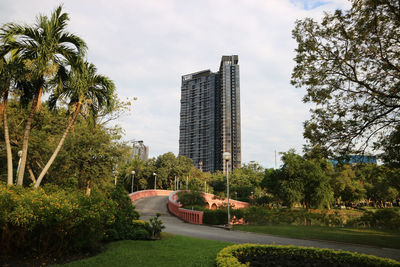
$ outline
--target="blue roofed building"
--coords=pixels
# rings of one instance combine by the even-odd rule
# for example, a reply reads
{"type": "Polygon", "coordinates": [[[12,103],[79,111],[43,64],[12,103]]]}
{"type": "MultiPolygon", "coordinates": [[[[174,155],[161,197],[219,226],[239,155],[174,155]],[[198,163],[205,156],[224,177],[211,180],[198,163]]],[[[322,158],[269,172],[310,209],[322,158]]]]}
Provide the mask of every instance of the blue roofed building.
{"type": "MultiPolygon", "coordinates": [[[[372,163],[377,164],[377,161],[376,156],[366,155],[347,155],[342,161],[343,164],[352,164],[350,165],[359,164],[365,164],[372,163]]],[[[338,160],[332,159],[330,160],[329,161],[333,164],[331,165],[336,165],[340,162],[338,160]]]]}

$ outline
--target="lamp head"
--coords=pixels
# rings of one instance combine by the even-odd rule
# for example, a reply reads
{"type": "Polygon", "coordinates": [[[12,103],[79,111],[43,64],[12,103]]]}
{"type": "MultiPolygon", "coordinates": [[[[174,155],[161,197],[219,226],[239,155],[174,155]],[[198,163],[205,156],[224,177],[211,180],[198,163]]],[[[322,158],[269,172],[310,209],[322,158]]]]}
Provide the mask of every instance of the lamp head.
{"type": "Polygon", "coordinates": [[[231,158],[231,153],[229,152],[224,152],[223,154],[223,158],[225,161],[229,161],[231,158]]]}

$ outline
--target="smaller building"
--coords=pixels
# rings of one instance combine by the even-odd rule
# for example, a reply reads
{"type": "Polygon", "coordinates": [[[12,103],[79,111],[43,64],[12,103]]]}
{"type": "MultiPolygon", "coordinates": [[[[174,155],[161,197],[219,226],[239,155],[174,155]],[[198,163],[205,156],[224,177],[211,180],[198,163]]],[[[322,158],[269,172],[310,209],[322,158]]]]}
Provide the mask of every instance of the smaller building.
{"type": "Polygon", "coordinates": [[[144,161],[148,159],[149,155],[149,147],[144,145],[143,141],[133,141],[132,154],[132,158],[133,158],[137,157],[144,161]]]}
{"type": "MultiPolygon", "coordinates": [[[[372,163],[377,164],[377,161],[376,156],[366,155],[348,155],[343,159],[341,163],[346,164],[354,165],[357,164],[368,164],[372,163]]],[[[334,166],[340,163],[339,162],[339,161],[334,159],[330,159],[332,160],[329,160],[334,166]]]]}

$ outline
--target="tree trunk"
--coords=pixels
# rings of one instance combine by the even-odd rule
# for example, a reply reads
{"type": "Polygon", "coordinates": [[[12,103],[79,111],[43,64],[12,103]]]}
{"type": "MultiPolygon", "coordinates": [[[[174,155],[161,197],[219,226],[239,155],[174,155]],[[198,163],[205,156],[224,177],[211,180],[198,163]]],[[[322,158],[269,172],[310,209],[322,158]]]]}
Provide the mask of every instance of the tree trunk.
{"type": "Polygon", "coordinates": [[[5,106],[6,98],[8,98],[8,95],[7,97],[5,96],[9,94],[7,93],[9,92],[5,91],[2,94],[2,95],[0,99],[3,99],[3,101],[0,105],[0,124],[1,126],[3,115],[3,113],[5,109],[5,106]]]}
{"type": "Polygon", "coordinates": [[[30,178],[32,181],[34,185],[36,183],[36,179],[32,169],[31,168],[29,163],[28,162],[27,167],[30,177],[30,178]]]}
{"type": "Polygon", "coordinates": [[[40,91],[35,96],[33,100],[30,112],[28,118],[24,133],[22,150],[21,163],[17,179],[17,183],[18,187],[23,185],[23,180],[25,169],[27,156],[28,148],[29,137],[31,129],[31,125],[33,120],[34,114],[37,107],[38,99],[40,98],[39,94],[43,91],[42,90],[41,88],[40,91]]]}
{"type": "Polygon", "coordinates": [[[12,158],[12,154],[9,136],[9,132],[7,116],[7,108],[8,96],[8,92],[6,92],[3,96],[3,108],[2,110],[3,114],[4,134],[7,156],[7,168],[8,172],[7,185],[13,185],[13,169],[12,158]]]}
{"type": "Polygon", "coordinates": [[[76,109],[73,116],[70,120],[66,129],[61,139],[60,140],[58,145],[51,157],[45,166],[42,170],[34,186],[36,188],[38,188],[44,176],[47,172],[54,161],[60,150],[67,136],[70,129],[74,123],[79,112],[81,107],[81,103],[77,103],[76,109]]]}

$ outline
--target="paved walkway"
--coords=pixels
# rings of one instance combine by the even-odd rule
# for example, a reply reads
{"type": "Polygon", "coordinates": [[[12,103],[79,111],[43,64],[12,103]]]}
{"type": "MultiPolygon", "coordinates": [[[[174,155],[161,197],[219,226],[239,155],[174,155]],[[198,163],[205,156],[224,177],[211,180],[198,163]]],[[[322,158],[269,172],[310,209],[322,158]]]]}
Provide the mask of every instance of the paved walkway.
{"type": "Polygon", "coordinates": [[[161,219],[166,227],[165,232],[182,235],[206,239],[238,243],[251,243],[266,244],[289,245],[312,247],[321,248],[338,249],[390,258],[400,261],[400,249],[382,248],[336,242],[311,240],[295,239],[263,234],[259,234],[239,231],[229,231],[215,227],[200,225],[195,225],[186,223],[169,213],[167,209],[167,205],[168,197],[151,197],[147,198],[141,199],[134,203],[141,214],[141,218],[147,220],[158,212],[162,214],[161,219]]]}

